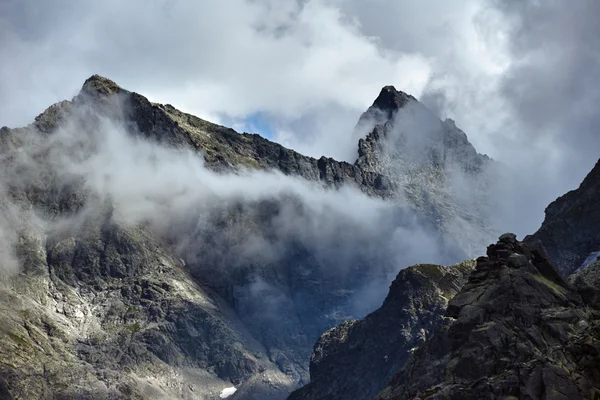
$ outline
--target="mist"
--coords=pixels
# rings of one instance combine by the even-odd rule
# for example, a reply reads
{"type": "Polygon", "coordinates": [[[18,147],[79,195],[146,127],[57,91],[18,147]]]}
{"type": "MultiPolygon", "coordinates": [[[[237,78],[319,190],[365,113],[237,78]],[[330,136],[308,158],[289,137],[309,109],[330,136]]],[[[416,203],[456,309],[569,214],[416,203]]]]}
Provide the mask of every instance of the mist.
{"type": "Polygon", "coordinates": [[[468,135],[476,149],[505,164],[516,184],[505,189],[510,201],[521,204],[505,217],[507,228],[522,236],[538,229],[547,203],[577,186],[598,158],[599,136],[595,133],[598,66],[595,50],[598,39],[596,2],[585,0],[573,5],[558,2],[458,1],[451,5],[439,0],[412,2],[379,0],[373,4],[355,0],[333,1],[312,0],[303,2],[237,1],[233,8],[217,2],[203,5],[184,1],[169,5],[113,2],[72,6],[68,1],[56,0],[51,2],[9,1],[0,3],[0,49],[9,56],[0,68],[0,93],[4,106],[0,112],[2,124],[17,126],[27,123],[45,106],[76,93],[82,80],[95,73],[103,74],[131,89],[212,121],[244,127],[248,117],[256,113],[266,114],[275,141],[314,157],[324,155],[351,162],[356,156],[356,139],[349,130],[383,85],[392,85],[417,97],[442,119],[452,118],[468,135]],[[226,27],[214,21],[231,20],[226,27]]]}
{"type": "MultiPolygon", "coordinates": [[[[345,319],[361,317],[380,306],[391,282],[399,270],[415,263],[451,264],[473,255],[444,236],[429,217],[406,202],[391,202],[367,196],[357,188],[348,186],[336,189],[278,172],[241,169],[235,173],[217,173],[206,167],[201,155],[186,148],[176,148],[144,138],[124,119],[123,103],[118,97],[110,100],[109,108],[92,109],[85,105],[74,106],[68,117],[54,133],[44,135],[30,128],[5,133],[2,150],[4,170],[2,184],[5,189],[3,199],[12,203],[13,214],[17,204],[34,215],[42,235],[67,231],[75,235],[87,221],[101,221],[106,218],[122,227],[143,226],[168,245],[195,279],[216,291],[234,307],[253,332],[271,341],[281,341],[281,332],[304,332],[307,350],[323,331],[345,319]],[[281,329],[265,329],[277,320],[281,329]],[[61,198],[68,206],[53,203],[61,198]],[[10,192],[26,194],[14,197],[10,192]]],[[[20,237],[11,220],[26,218],[20,210],[12,219],[0,218],[2,265],[13,273],[17,271],[17,258],[13,250],[20,237]]]]}

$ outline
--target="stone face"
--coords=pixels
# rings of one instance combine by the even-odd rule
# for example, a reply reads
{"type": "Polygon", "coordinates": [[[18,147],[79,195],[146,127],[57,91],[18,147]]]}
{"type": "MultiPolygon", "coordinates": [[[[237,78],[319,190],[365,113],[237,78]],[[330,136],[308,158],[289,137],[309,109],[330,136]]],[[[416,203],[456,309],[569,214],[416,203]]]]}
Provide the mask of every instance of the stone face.
{"type": "Polygon", "coordinates": [[[325,333],[316,344],[311,359],[310,370],[311,380],[309,384],[292,393],[288,399],[293,400],[338,399],[353,399],[360,400],[373,398],[405,363],[414,349],[425,341],[442,324],[448,299],[452,298],[466,281],[469,274],[474,269],[475,261],[467,261],[448,267],[430,264],[415,265],[401,271],[391,285],[389,293],[381,308],[359,321],[348,321],[341,324],[325,333]]]}
{"type": "Polygon", "coordinates": [[[264,351],[256,341],[238,330],[239,322],[225,304],[216,302],[212,295],[194,283],[180,267],[172,253],[141,229],[124,230],[116,226],[105,225],[100,227],[92,223],[76,232],[50,232],[46,238],[32,236],[24,238],[18,250],[25,259],[24,272],[13,279],[11,287],[1,289],[2,302],[0,356],[4,362],[0,367],[0,375],[6,380],[8,389],[14,398],[162,398],[176,395],[181,398],[197,398],[198,393],[211,398],[204,385],[211,384],[213,392],[232,384],[239,384],[264,371],[278,371],[277,366],[255,356],[264,351]]]}
{"type": "Polygon", "coordinates": [[[529,237],[525,238],[526,242],[532,240],[540,240],[547,249],[549,257],[563,276],[567,276],[578,268],[591,253],[600,251],[600,231],[597,227],[600,222],[600,209],[597,205],[600,200],[600,160],[577,189],[571,191],[560,197],[548,206],[545,211],[545,219],[540,229],[529,237]]]}
{"type": "Polygon", "coordinates": [[[446,315],[451,318],[411,356],[403,368],[378,395],[377,399],[485,399],[508,398],[551,399],[592,399],[600,393],[600,311],[595,304],[585,299],[580,290],[564,280],[554,271],[542,251],[512,240],[508,241],[506,236],[488,249],[488,260],[481,259],[465,286],[449,303],[446,315]],[[519,255],[518,268],[514,268],[512,254],[519,255]],[[520,262],[524,256],[529,263],[520,262]]]}
{"type": "Polygon", "coordinates": [[[575,285],[585,301],[593,305],[597,308],[600,308],[600,262],[596,262],[586,268],[576,272],[569,277],[569,281],[574,285],[575,285]]]}

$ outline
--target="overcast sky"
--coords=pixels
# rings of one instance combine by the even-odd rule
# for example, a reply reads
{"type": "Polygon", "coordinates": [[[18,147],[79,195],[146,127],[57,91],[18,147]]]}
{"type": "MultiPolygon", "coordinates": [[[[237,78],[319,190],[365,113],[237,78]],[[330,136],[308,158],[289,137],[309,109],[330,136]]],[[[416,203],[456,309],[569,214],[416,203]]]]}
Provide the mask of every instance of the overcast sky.
{"type": "Polygon", "coordinates": [[[361,112],[371,104],[382,86],[390,84],[419,98],[443,118],[450,117],[464,130],[478,151],[515,166],[530,183],[530,190],[522,193],[522,201],[542,218],[543,206],[567,190],[575,188],[600,156],[598,99],[600,76],[600,3],[596,0],[493,1],[455,0],[113,0],[0,0],[0,125],[18,126],[27,124],[50,104],[74,96],[86,78],[95,73],[109,77],[125,88],[139,92],[154,101],[171,104],[183,110],[242,131],[258,131],[290,147],[313,156],[327,155],[352,161],[356,145],[350,134],[361,112]]]}

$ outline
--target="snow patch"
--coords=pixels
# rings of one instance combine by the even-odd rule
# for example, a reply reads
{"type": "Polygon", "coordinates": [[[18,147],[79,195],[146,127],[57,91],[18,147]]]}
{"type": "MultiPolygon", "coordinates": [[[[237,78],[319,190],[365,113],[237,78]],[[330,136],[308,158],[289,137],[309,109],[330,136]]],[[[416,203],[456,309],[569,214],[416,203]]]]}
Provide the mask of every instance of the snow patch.
{"type": "Polygon", "coordinates": [[[235,393],[237,389],[234,387],[228,387],[230,388],[226,388],[221,391],[220,398],[223,399],[227,398],[235,393]]]}

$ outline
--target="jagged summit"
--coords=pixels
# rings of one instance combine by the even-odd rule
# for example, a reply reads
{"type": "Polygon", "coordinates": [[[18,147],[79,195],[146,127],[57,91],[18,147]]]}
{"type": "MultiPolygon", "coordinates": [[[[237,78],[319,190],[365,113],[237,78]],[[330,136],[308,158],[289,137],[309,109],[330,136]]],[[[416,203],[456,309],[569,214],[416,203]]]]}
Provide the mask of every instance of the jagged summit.
{"type": "MultiPolygon", "coordinates": [[[[476,393],[484,381],[490,384],[480,389],[515,397],[512,381],[522,379],[531,393],[599,389],[598,377],[585,372],[599,363],[598,312],[598,293],[586,288],[585,296],[556,274],[543,255],[525,247],[512,235],[503,235],[484,257],[447,267],[424,263],[401,271],[382,307],[361,321],[346,322],[331,331],[342,319],[359,317],[355,308],[375,274],[386,281],[392,270],[408,260],[409,243],[396,236],[399,227],[422,244],[417,224],[426,221],[433,237],[423,255],[442,252],[456,262],[484,249],[478,245],[489,233],[486,227],[487,181],[481,179],[490,160],[476,153],[463,132],[444,123],[411,96],[385,86],[370,110],[383,121],[361,143],[361,155],[355,164],[307,157],[254,134],[241,134],[122,89],[112,80],[96,75],[86,80],[77,98],[52,105],[28,127],[0,130],[0,159],[9,190],[0,191],[0,224],[6,204],[26,222],[32,209],[49,225],[38,223],[37,216],[15,236],[15,255],[22,269],[0,291],[0,398],[218,398],[224,389],[236,387],[235,399],[280,399],[307,379],[311,346],[322,333],[309,369],[315,385],[295,395],[330,393],[333,398],[371,399],[410,360],[410,374],[392,381],[384,397],[426,389],[433,399],[437,393],[460,393],[452,374],[462,379],[459,384],[476,393]],[[391,212],[370,223],[333,225],[333,242],[323,244],[317,228],[300,235],[275,230],[282,221],[320,220],[331,211],[312,215],[287,195],[276,194],[259,201],[239,199],[216,201],[204,213],[202,196],[181,206],[163,207],[171,191],[155,199],[161,210],[183,209],[185,213],[166,216],[168,224],[124,224],[116,215],[127,212],[116,201],[98,208],[113,197],[90,184],[89,168],[73,168],[68,139],[61,128],[74,130],[75,145],[82,138],[102,138],[93,118],[105,112],[118,118],[118,128],[163,145],[201,153],[210,179],[251,169],[271,170],[328,187],[355,186],[368,195],[389,199],[391,212]],[[413,105],[431,131],[423,132],[421,124],[409,124],[403,111],[413,105]],[[453,191],[452,173],[471,182],[480,178],[484,184],[453,191]],[[363,227],[376,227],[348,240],[336,232],[363,232],[363,227]],[[380,246],[383,236],[395,239],[394,246],[380,246]],[[335,253],[320,258],[323,246],[335,253]],[[331,268],[344,263],[343,275],[331,268]],[[261,238],[246,248],[246,238],[261,238]],[[393,131],[394,122],[400,122],[402,131],[393,131]],[[290,212],[298,212],[297,219],[286,218],[290,212]],[[347,243],[337,248],[340,238],[347,243]]],[[[594,212],[597,172],[577,191],[585,198],[557,202],[549,214],[572,218],[581,205],[594,212]]],[[[580,277],[589,281],[597,276],[591,268],[580,277]]],[[[120,168],[105,175],[111,178],[127,172],[120,168]]],[[[160,180],[148,183],[161,192],[160,180]]],[[[93,139],[90,156],[98,150],[93,139]]]]}
{"type": "Polygon", "coordinates": [[[100,95],[109,96],[125,90],[122,88],[113,81],[97,74],[94,74],[89,78],[85,81],[82,87],[81,92],[89,95],[100,95]]]}
{"type": "Polygon", "coordinates": [[[389,85],[384,87],[383,87],[380,93],[374,102],[372,106],[377,108],[386,113],[388,119],[391,118],[394,112],[403,107],[411,100],[418,101],[413,96],[401,91],[399,91],[393,86],[389,85]]]}
{"type": "MultiPolygon", "coordinates": [[[[166,398],[176,390],[178,398],[216,398],[221,389],[235,385],[237,399],[278,399],[307,380],[311,347],[321,334],[346,319],[364,315],[363,294],[373,279],[386,281],[392,270],[412,262],[412,245],[397,238],[395,232],[425,232],[431,239],[433,258],[453,263],[469,257],[467,231],[485,237],[473,208],[463,206],[439,177],[444,173],[442,164],[431,162],[472,151],[462,140],[430,148],[435,157],[423,157],[419,164],[407,164],[406,152],[395,156],[384,151],[373,135],[357,164],[305,156],[255,134],[240,133],[180,111],[171,106],[154,103],[97,74],[86,80],[77,96],[49,107],[25,128],[1,129],[0,160],[12,190],[0,193],[0,224],[4,202],[12,202],[18,210],[35,210],[45,219],[60,221],[78,216],[73,227],[42,231],[36,223],[24,230],[16,254],[23,271],[10,289],[18,300],[29,305],[27,314],[18,311],[0,289],[0,324],[7,333],[0,338],[0,397],[3,383],[21,398],[79,397],[132,398],[151,387],[156,393],[143,398],[166,398]],[[102,152],[107,120],[122,131],[109,132],[147,139],[154,146],[201,153],[206,174],[212,178],[252,170],[272,171],[330,189],[353,186],[368,196],[389,200],[373,234],[368,224],[334,226],[331,232],[353,231],[343,247],[329,245],[324,255],[319,236],[277,232],[280,213],[298,210],[295,198],[268,192],[264,201],[240,199],[207,204],[207,219],[196,225],[197,212],[203,214],[203,198],[198,198],[199,207],[167,207],[177,211],[164,227],[121,225],[117,216],[129,211],[114,201],[115,214],[97,206],[100,198],[110,202],[103,186],[88,185],[90,168],[75,168],[70,164],[102,152]],[[265,236],[259,242],[278,251],[247,252],[246,239],[265,236]],[[263,296],[263,285],[277,298],[277,310],[271,310],[270,296],[263,296]],[[400,246],[378,246],[384,239],[397,240],[400,246]],[[343,278],[330,272],[343,263],[343,278]],[[13,156],[31,151],[32,157],[13,156]],[[227,269],[235,259],[235,269],[227,269]]],[[[387,86],[371,108],[384,116],[413,102],[412,97],[387,86]]],[[[417,323],[410,337],[398,342],[398,360],[404,360],[421,330],[417,323]]],[[[426,267],[427,272],[461,281],[467,274],[426,267]]],[[[410,269],[405,287],[422,284],[419,270],[410,269]]],[[[437,313],[431,315],[434,327],[447,301],[438,296],[434,298],[437,313]]],[[[131,148],[123,147],[117,152],[127,157],[131,148]]],[[[371,392],[385,385],[385,377],[371,392]]],[[[109,178],[122,172],[110,170],[109,178]]],[[[165,207],[161,196],[156,202],[165,207]]]]}

